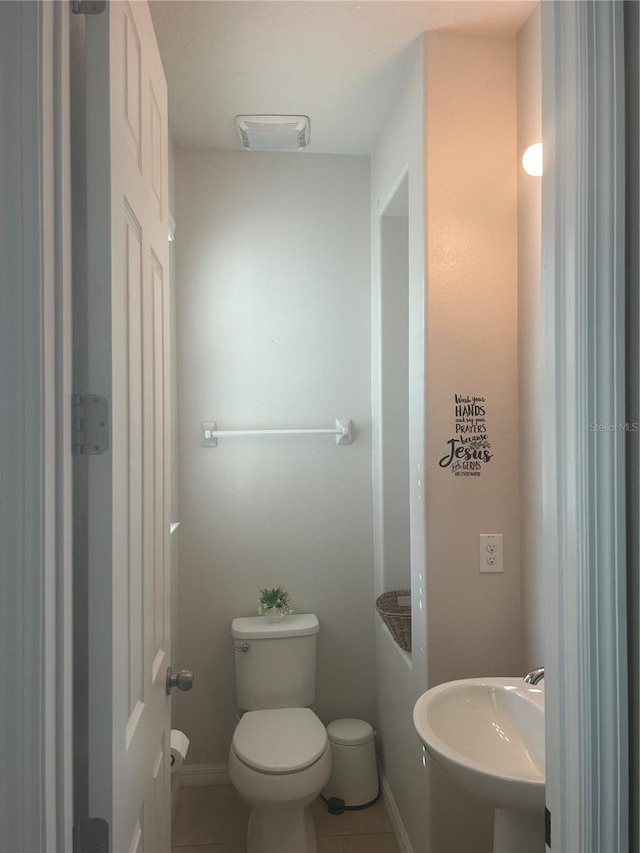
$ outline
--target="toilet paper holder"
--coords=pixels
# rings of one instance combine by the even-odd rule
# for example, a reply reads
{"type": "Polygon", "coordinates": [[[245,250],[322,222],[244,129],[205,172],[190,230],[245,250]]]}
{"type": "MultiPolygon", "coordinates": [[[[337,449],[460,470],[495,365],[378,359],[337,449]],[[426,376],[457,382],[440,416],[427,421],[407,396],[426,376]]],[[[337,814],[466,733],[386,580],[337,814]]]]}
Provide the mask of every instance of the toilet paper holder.
{"type": "Polygon", "coordinates": [[[190,744],[189,738],[182,731],[178,730],[172,729],[170,735],[170,741],[171,747],[170,751],[171,763],[171,771],[172,773],[179,769],[184,761],[188,752],[190,744]]]}

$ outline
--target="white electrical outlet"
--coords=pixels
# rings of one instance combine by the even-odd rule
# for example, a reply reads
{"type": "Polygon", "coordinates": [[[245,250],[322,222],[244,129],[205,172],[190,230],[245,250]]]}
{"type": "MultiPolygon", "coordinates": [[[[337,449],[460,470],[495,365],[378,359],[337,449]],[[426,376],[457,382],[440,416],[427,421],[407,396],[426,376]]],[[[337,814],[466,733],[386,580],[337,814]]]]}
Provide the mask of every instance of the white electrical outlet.
{"type": "Polygon", "coordinates": [[[479,534],[479,571],[482,573],[499,573],[504,572],[503,551],[503,534],[479,534]]]}

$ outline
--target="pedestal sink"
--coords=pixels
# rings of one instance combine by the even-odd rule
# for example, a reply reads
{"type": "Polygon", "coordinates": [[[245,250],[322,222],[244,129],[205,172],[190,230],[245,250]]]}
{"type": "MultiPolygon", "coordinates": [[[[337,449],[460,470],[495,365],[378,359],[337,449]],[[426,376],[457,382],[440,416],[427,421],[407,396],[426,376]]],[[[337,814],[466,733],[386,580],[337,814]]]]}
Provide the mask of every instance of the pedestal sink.
{"type": "Polygon", "coordinates": [[[495,810],[494,829],[494,853],[539,853],[544,850],[545,768],[544,689],[541,685],[533,686],[517,678],[491,677],[453,681],[431,688],[419,698],[414,709],[413,720],[418,735],[432,757],[469,793],[492,804],[495,810]]]}

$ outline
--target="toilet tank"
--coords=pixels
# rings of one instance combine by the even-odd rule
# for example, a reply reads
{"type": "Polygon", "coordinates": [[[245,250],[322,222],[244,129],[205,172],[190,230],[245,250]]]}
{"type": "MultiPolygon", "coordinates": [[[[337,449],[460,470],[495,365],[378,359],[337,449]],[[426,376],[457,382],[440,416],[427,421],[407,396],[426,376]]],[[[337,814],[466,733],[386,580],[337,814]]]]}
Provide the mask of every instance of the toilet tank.
{"type": "Polygon", "coordinates": [[[315,614],[293,614],[283,618],[281,623],[270,623],[265,616],[243,617],[233,619],[231,632],[234,640],[237,704],[239,709],[245,711],[310,706],[315,699],[316,661],[316,640],[320,624],[315,614]],[[246,645],[246,651],[240,651],[246,645]]]}

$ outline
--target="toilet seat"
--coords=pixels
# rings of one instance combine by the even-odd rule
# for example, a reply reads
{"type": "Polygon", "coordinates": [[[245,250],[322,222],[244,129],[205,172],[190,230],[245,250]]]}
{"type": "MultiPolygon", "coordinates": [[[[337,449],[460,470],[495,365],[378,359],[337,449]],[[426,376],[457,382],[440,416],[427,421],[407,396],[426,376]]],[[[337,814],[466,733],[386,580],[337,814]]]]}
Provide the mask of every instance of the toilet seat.
{"type": "Polygon", "coordinates": [[[314,713],[308,708],[284,708],[246,712],[242,717],[234,733],[232,741],[232,748],[239,760],[252,769],[265,774],[284,774],[298,772],[307,768],[319,759],[327,749],[328,741],[325,727],[314,713]]]}

